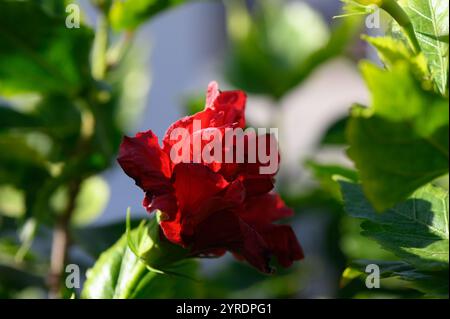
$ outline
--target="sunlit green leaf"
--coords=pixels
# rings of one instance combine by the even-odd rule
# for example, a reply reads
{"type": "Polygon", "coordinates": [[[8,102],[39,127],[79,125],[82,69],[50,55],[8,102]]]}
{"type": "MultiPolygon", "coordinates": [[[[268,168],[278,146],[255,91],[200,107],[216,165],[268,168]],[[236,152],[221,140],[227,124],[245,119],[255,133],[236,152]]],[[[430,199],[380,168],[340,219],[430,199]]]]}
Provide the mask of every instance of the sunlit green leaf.
{"type": "Polygon", "coordinates": [[[364,2],[356,0],[340,0],[343,4],[343,13],[339,15],[335,16],[335,18],[347,18],[351,16],[366,15],[374,13],[377,8],[376,3],[377,5],[377,1],[373,1],[373,2],[370,1],[364,2]]]}
{"type": "Polygon", "coordinates": [[[449,59],[449,45],[438,38],[449,35],[449,2],[440,0],[402,0],[398,1],[410,17],[420,45],[427,59],[432,76],[440,92],[443,94],[447,91],[449,59]]]}
{"type": "Polygon", "coordinates": [[[82,182],[80,192],[77,197],[74,211],[73,212],[72,223],[76,225],[86,225],[93,221],[102,213],[108,202],[109,198],[109,185],[100,177],[94,176],[87,179],[82,182]]]}
{"type": "MultiPolygon", "coordinates": [[[[130,299],[137,298],[159,298],[195,296],[196,284],[193,280],[186,277],[190,276],[195,277],[195,265],[192,260],[188,260],[172,264],[169,268],[184,276],[167,274],[160,271],[150,270],[143,259],[135,254],[129,246],[130,236],[137,241],[134,245],[141,246],[141,241],[137,238],[139,234],[148,243],[147,226],[141,226],[127,234],[123,235],[119,241],[101,255],[95,265],[87,273],[87,278],[82,293],[82,297],[91,299],[102,298],[126,298],[130,299]]],[[[152,253],[150,249],[146,254],[152,253]]],[[[153,249],[157,254],[157,248],[153,249]]],[[[148,248],[148,245],[143,244],[148,248]]]]}
{"type": "Polygon", "coordinates": [[[410,194],[419,187],[448,172],[449,144],[448,134],[449,128],[449,116],[448,99],[444,98],[422,88],[420,83],[416,81],[406,64],[398,64],[388,72],[368,63],[362,65],[362,71],[372,95],[372,104],[371,108],[354,107],[347,129],[347,136],[350,146],[348,153],[350,157],[355,163],[359,171],[365,194],[377,210],[383,210],[406,198],[410,194]]]}
{"type": "Polygon", "coordinates": [[[25,199],[23,191],[20,190],[10,185],[0,185],[0,215],[3,215],[11,217],[20,217],[24,215],[25,211],[25,199]]]}
{"type": "MultiPolygon", "coordinates": [[[[93,176],[86,179],[81,183],[79,192],[75,201],[75,205],[72,214],[71,223],[75,226],[87,225],[96,219],[103,211],[109,199],[109,188],[107,183],[99,176],[93,176]]],[[[62,214],[67,209],[68,201],[69,201],[67,189],[66,187],[62,187],[57,190],[50,200],[50,205],[57,213],[62,214]]]]}
{"type": "Polygon", "coordinates": [[[394,277],[399,278],[407,282],[411,287],[423,292],[428,296],[433,297],[448,298],[449,287],[448,285],[449,274],[448,269],[441,271],[421,271],[417,269],[409,264],[402,261],[363,260],[356,260],[351,263],[351,267],[348,269],[352,269],[356,272],[359,272],[359,275],[364,274],[367,265],[372,264],[379,266],[380,270],[380,274],[382,278],[390,278],[394,277]]]}
{"type": "Polygon", "coordinates": [[[427,185],[417,191],[407,200],[382,213],[377,213],[365,197],[360,186],[351,182],[341,181],[341,187],[345,202],[345,209],[351,216],[363,219],[362,227],[364,235],[374,239],[384,248],[392,252],[418,269],[430,271],[448,269],[449,255],[449,227],[448,192],[440,188],[431,185],[427,185]]]}
{"type": "Polygon", "coordinates": [[[429,72],[426,57],[422,54],[416,55],[407,47],[405,43],[391,37],[372,37],[364,36],[363,38],[377,49],[379,55],[384,64],[389,68],[393,67],[400,61],[409,63],[412,71],[417,77],[424,80],[429,78],[429,72]]]}

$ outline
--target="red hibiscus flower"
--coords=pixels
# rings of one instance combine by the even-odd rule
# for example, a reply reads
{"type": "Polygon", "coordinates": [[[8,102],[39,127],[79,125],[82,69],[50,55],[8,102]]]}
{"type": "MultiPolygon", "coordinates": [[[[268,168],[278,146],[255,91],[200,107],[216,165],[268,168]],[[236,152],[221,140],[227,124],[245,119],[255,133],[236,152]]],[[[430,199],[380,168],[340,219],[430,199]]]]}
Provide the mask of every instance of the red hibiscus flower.
{"type": "MultiPolygon", "coordinates": [[[[167,131],[161,147],[156,136],[150,131],[139,133],[133,138],[125,137],[121,145],[118,161],[123,169],[145,193],[143,204],[148,211],[161,210],[160,226],[164,235],[170,242],[188,248],[195,256],[210,255],[220,255],[230,250],[237,258],[244,259],[262,272],[271,273],[269,263],[271,256],[275,256],[281,266],[288,267],[295,261],[303,258],[303,253],[291,226],[274,224],[278,220],[292,215],[292,210],[287,207],[278,195],[273,192],[274,174],[261,174],[259,168],[264,165],[258,161],[254,162],[248,161],[248,154],[244,154],[244,161],[240,163],[231,163],[194,161],[192,148],[187,162],[171,161],[171,150],[178,141],[170,139],[172,132],[178,128],[184,128],[188,132],[186,140],[190,148],[194,138],[206,130],[216,129],[222,132],[228,128],[245,128],[245,109],[246,97],[243,91],[220,92],[215,81],[208,86],[205,109],[195,115],[183,118],[172,124],[167,131]],[[199,128],[194,125],[195,121],[202,124],[199,128]]],[[[246,137],[246,144],[252,139],[268,139],[270,135],[246,137]]],[[[227,152],[231,148],[223,145],[222,151],[227,152]]]]}

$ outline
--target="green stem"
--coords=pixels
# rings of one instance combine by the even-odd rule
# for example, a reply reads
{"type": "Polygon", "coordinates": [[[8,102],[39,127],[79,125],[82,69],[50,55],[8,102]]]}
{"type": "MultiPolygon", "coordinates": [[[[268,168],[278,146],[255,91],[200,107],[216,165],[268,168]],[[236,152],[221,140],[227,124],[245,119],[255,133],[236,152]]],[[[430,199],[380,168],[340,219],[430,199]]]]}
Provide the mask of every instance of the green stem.
{"type": "Polygon", "coordinates": [[[123,36],[121,40],[107,52],[107,72],[112,69],[116,67],[123,59],[130,49],[131,47],[134,36],[134,32],[130,31],[126,31],[123,36]]]}
{"type": "Polygon", "coordinates": [[[421,52],[421,48],[415,33],[413,25],[409,17],[406,13],[401,7],[395,0],[384,0],[381,6],[382,10],[383,9],[393,17],[396,21],[403,29],[407,36],[413,48],[415,53],[418,54],[421,52]]]}
{"type": "Polygon", "coordinates": [[[99,15],[97,31],[96,31],[93,48],[92,57],[92,76],[97,80],[101,80],[105,78],[107,66],[107,51],[109,40],[109,24],[108,19],[106,15],[101,12],[99,15]]]}

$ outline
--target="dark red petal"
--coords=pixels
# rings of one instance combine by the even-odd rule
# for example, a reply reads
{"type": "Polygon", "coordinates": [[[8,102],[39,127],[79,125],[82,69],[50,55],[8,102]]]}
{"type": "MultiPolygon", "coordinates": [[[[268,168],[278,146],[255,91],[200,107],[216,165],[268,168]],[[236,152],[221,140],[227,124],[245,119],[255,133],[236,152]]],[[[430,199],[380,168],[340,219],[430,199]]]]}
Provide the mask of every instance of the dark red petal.
{"type": "Polygon", "coordinates": [[[284,225],[271,225],[271,226],[260,232],[271,252],[271,253],[275,255],[280,265],[284,267],[290,267],[294,261],[300,260],[304,258],[304,254],[302,249],[297,239],[295,234],[290,226],[284,225]]]}
{"type": "MultiPolygon", "coordinates": [[[[276,140],[273,135],[268,134],[258,136],[249,132],[249,134],[244,136],[244,163],[223,163],[219,171],[217,171],[229,181],[239,178],[241,179],[246,189],[248,196],[263,194],[272,190],[274,186],[274,177],[278,169],[280,161],[280,157],[276,140]],[[259,142],[263,139],[265,139],[266,149],[265,153],[269,155],[271,151],[275,154],[272,159],[273,163],[261,163],[258,152],[259,148],[259,142]],[[254,143],[256,152],[255,156],[256,162],[253,162],[252,158],[248,152],[253,148],[249,146],[250,143],[254,143]],[[274,165],[275,171],[269,174],[261,170],[263,168],[269,165],[269,164],[274,165]],[[274,150],[270,150],[270,140],[274,146],[274,150]]],[[[236,141],[235,139],[232,152],[236,155],[236,141]]]]}
{"type": "MultiPolygon", "coordinates": [[[[245,195],[245,191],[242,184],[238,181],[228,184],[226,188],[221,189],[217,188],[215,193],[212,191],[216,185],[210,184],[209,189],[209,195],[205,189],[199,199],[188,205],[180,203],[180,198],[179,193],[177,193],[180,210],[182,226],[182,237],[185,238],[185,242],[189,242],[189,236],[192,236],[196,231],[196,227],[211,215],[217,213],[218,211],[235,210],[243,202],[245,195]]],[[[214,174],[219,176],[218,180],[224,181],[220,175],[214,174]]]]}
{"type": "Polygon", "coordinates": [[[199,224],[194,235],[191,239],[193,244],[192,248],[193,254],[200,255],[215,249],[227,249],[247,260],[250,264],[263,272],[268,273],[272,272],[269,266],[270,256],[270,251],[261,236],[255,230],[245,223],[231,210],[219,211],[211,215],[205,220],[199,224]]]}
{"type": "Polygon", "coordinates": [[[269,265],[271,253],[270,249],[267,245],[265,241],[260,234],[247,224],[241,220],[241,231],[243,235],[243,246],[233,251],[240,255],[252,265],[262,272],[266,273],[270,273],[273,271],[269,265]]]}
{"type": "Polygon", "coordinates": [[[242,237],[238,218],[232,211],[228,210],[221,211],[219,210],[209,216],[196,226],[196,230],[190,238],[192,244],[191,248],[193,253],[197,255],[211,250],[225,248],[229,249],[229,247],[239,245],[242,241],[242,237]]]}
{"type": "Polygon", "coordinates": [[[172,193],[169,193],[161,195],[155,196],[147,193],[143,201],[143,205],[149,213],[155,210],[159,210],[167,214],[172,214],[176,213],[177,209],[177,201],[175,195],[172,193]]]}
{"type": "Polygon", "coordinates": [[[195,234],[197,225],[219,210],[233,208],[241,203],[243,199],[243,187],[239,182],[238,185],[230,185],[224,178],[207,167],[200,164],[186,163],[180,163],[175,166],[173,176],[173,185],[177,202],[178,211],[165,211],[164,218],[160,224],[167,238],[172,242],[186,246],[191,243],[190,238],[195,234]]]}
{"type": "Polygon", "coordinates": [[[164,235],[170,242],[186,247],[187,245],[183,240],[181,233],[182,229],[181,222],[181,214],[178,212],[174,214],[168,214],[163,212],[161,216],[160,226],[163,231],[164,235]]]}
{"type": "Polygon", "coordinates": [[[166,153],[162,151],[159,145],[157,136],[151,131],[139,133],[133,138],[124,137],[119,150],[118,162],[127,175],[134,179],[137,185],[150,194],[155,195],[167,193],[171,188],[170,184],[171,168],[170,161],[166,153]]]}
{"type": "Polygon", "coordinates": [[[174,168],[174,180],[173,184],[180,209],[185,213],[195,212],[202,202],[216,195],[227,187],[229,183],[219,174],[215,173],[210,169],[202,164],[188,163],[179,163],[174,168]]]}
{"type": "Polygon", "coordinates": [[[242,174],[239,178],[241,179],[247,192],[248,196],[251,196],[265,194],[271,191],[274,187],[275,180],[272,176],[268,175],[248,175],[242,174]]]}
{"type": "Polygon", "coordinates": [[[239,213],[239,215],[244,221],[253,226],[263,227],[272,223],[273,222],[293,215],[293,211],[288,207],[285,204],[278,194],[274,193],[270,193],[262,195],[248,197],[245,201],[243,208],[239,213]]]}

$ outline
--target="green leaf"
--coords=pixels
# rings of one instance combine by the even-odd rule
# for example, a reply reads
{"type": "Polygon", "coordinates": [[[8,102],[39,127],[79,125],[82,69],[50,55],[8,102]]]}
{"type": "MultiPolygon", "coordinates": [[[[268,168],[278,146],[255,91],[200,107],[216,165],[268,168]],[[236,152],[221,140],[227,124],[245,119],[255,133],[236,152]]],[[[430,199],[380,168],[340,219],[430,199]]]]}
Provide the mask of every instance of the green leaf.
{"type": "Polygon", "coordinates": [[[24,137],[11,134],[0,134],[0,150],[7,150],[7,152],[0,152],[0,184],[11,184],[24,189],[26,186],[30,186],[30,180],[34,179],[37,181],[49,176],[46,161],[42,154],[33,147],[30,144],[24,137]]]}
{"type": "Polygon", "coordinates": [[[0,89],[2,93],[10,94],[33,91],[47,93],[51,92],[68,93],[74,94],[89,82],[89,55],[92,38],[92,32],[84,27],[70,29],[66,28],[64,17],[49,16],[36,1],[0,1],[0,89]],[[17,22],[21,21],[20,28],[17,27],[17,22]]]}
{"type": "Polygon", "coordinates": [[[141,24],[154,15],[166,9],[182,3],[186,0],[135,0],[131,1],[113,0],[109,13],[109,18],[112,28],[117,31],[125,30],[132,30],[136,28],[141,24]]]}
{"type": "Polygon", "coordinates": [[[128,249],[126,242],[126,238],[122,237],[119,241],[101,255],[94,267],[86,272],[87,279],[84,285],[82,293],[82,298],[96,299],[107,298],[113,298],[116,294],[116,287],[121,268],[122,261],[126,264],[136,263],[136,256],[128,253],[125,257],[125,254],[128,249]]]}
{"type": "Polygon", "coordinates": [[[0,132],[14,128],[32,128],[37,127],[38,123],[37,119],[33,117],[15,110],[10,107],[0,105],[0,132]]]}
{"type": "Polygon", "coordinates": [[[66,14],[66,6],[70,4],[76,2],[76,0],[36,0],[34,1],[39,3],[39,4],[43,9],[46,13],[52,16],[65,16],[66,14]]]}
{"type": "MultiPolygon", "coordinates": [[[[113,245],[117,241],[120,239],[126,227],[125,223],[122,221],[115,222],[104,225],[93,225],[81,227],[78,227],[72,224],[71,235],[75,243],[79,245],[86,252],[95,259],[104,251],[113,245]]],[[[139,225],[139,220],[132,220],[131,225],[133,228],[139,225]]]]}
{"type": "Polygon", "coordinates": [[[43,277],[36,274],[36,273],[25,271],[24,270],[2,265],[0,265],[0,298],[17,298],[19,292],[23,292],[25,289],[29,289],[32,287],[36,288],[40,288],[41,293],[36,295],[36,294],[24,296],[24,298],[45,298],[45,294],[43,293],[45,288],[45,281],[43,277]]]}
{"type": "Polygon", "coordinates": [[[338,165],[328,164],[323,164],[315,162],[311,160],[305,163],[305,167],[311,169],[312,172],[317,181],[321,184],[321,188],[325,190],[338,200],[342,200],[341,196],[339,184],[333,179],[333,176],[338,175],[346,178],[353,181],[358,181],[358,174],[353,169],[338,165]]]}
{"type": "Polygon", "coordinates": [[[94,221],[104,210],[108,202],[110,193],[108,184],[104,179],[98,176],[92,176],[82,182],[80,192],[77,197],[72,219],[71,222],[75,225],[86,225],[94,221]]]}
{"type": "Polygon", "coordinates": [[[23,191],[20,190],[10,185],[0,185],[0,215],[17,218],[22,217],[25,213],[25,197],[23,191]]]}
{"type": "Polygon", "coordinates": [[[387,67],[391,68],[401,61],[407,61],[415,75],[419,78],[424,80],[429,78],[429,72],[426,57],[422,54],[416,55],[408,48],[404,42],[390,37],[375,37],[363,36],[363,39],[372,45],[377,49],[380,58],[387,67]]]}
{"type": "Polygon", "coordinates": [[[37,117],[42,126],[39,129],[51,136],[62,143],[67,142],[74,144],[76,140],[79,136],[81,124],[81,114],[79,109],[74,102],[74,101],[69,98],[62,95],[50,95],[43,98],[36,106],[31,115],[37,117]],[[73,139],[69,141],[64,139],[73,139]]]}
{"type": "Polygon", "coordinates": [[[343,145],[347,144],[345,133],[346,128],[348,123],[348,116],[341,118],[336,121],[329,126],[327,130],[323,136],[321,142],[319,143],[323,146],[332,145],[343,145]]]}
{"type": "Polygon", "coordinates": [[[73,145],[79,137],[81,122],[81,114],[79,109],[72,99],[62,95],[49,95],[39,99],[37,103],[30,105],[28,112],[21,112],[16,110],[17,106],[4,106],[0,105],[0,131],[11,131],[30,132],[39,131],[54,139],[54,143],[55,153],[59,153],[61,149],[69,149],[73,151],[73,145]]]}
{"type": "Polygon", "coordinates": [[[374,4],[372,5],[368,4],[370,3],[364,4],[356,2],[358,1],[351,0],[340,0],[343,4],[343,13],[334,17],[335,18],[345,18],[353,16],[374,14],[373,13],[377,10],[377,8],[374,4]]]}
{"type": "Polygon", "coordinates": [[[399,278],[408,282],[411,287],[420,291],[431,297],[448,298],[449,288],[448,282],[449,276],[448,269],[441,271],[421,271],[417,269],[409,264],[402,261],[392,261],[370,260],[354,260],[349,268],[359,272],[360,275],[365,273],[366,266],[370,264],[375,264],[379,266],[381,278],[399,278]]]}
{"type": "Polygon", "coordinates": [[[361,225],[364,221],[352,217],[346,214],[341,220],[339,227],[341,231],[340,247],[348,260],[361,259],[373,259],[392,260],[396,260],[397,258],[393,253],[384,249],[375,241],[361,234],[361,225]]]}
{"type": "Polygon", "coordinates": [[[449,229],[448,192],[429,184],[416,191],[410,198],[381,214],[376,212],[365,197],[359,185],[341,180],[341,188],[344,198],[346,211],[353,217],[364,219],[362,226],[364,235],[374,239],[385,249],[390,251],[418,269],[430,271],[448,269],[449,255],[449,229]]]}
{"type": "Polygon", "coordinates": [[[449,2],[440,0],[400,0],[400,4],[411,19],[417,37],[422,50],[428,61],[429,68],[433,78],[439,91],[443,94],[447,91],[448,77],[448,69],[449,57],[448,52],[449,48],[448,44],[440,40],[441,37],[448,35],[449,31],[449,2]]]}
{"type": "MultiPolygon", "coordinates": [[[[76,198],[71,220],[72,225],[78,227],[89,224],[98,218],[105,208],[109,198],[109,185],[99,176],[91,176],[83,181],[80,186],[80,190],[76,198]]],[[[66,186],[63,186],[57,190],[50,200],[50,207],[58,214],[62,214],[67,208],[69,200],[68,190],[66,186]]]]}
{"type": "Polygon", "coordinates": [[[348,155],[354,162],[359,171],[365,194],[377,210],[384,210],[404,199],[419,187],[448,172],[449,144],[448,134],[449,126],[449,116],[448,99],[423,89],[418,81],[416,81],[407,64],[397,64],[389,71],[383,70],[369,63],[364,63],[361,68],[372,95],[372,107],[367,109],[360,107],[354,107],[347,129],[347,138],[350,145],[348,155]]]}
{"type": "Polygon", "coordinates": [[[447,44],[449,44],[449,34],[439,36],[435,36],[425,33],[420,33],[423,35],[427,37],[429,37],[435,40],[437,40],[441,42],[443,42],[447,44]]]}
{"type": "MultiPolygon", "coordinates": [[[[149,228],[146,226],[141,226],[127,234],[122,236],[119,241],[101,255],[95,265],[87,273],[87,279],[84,285],[82,293],[82,298],[95,299],[102,298],[116,298],[120,299],[145,298],[151,298],[190,297],[195,296],[196,287],[196,283],[184,276],[190,276],[195,277],[196,268],[192,260],[177,262],[170,265],[169,269],[182,273],[184,277],[166,274],[161,271],[155,271],[148,267],[142,257],[137,257],[128,244],[131,237],[138,242],[134,243],[139,247],[149,247],[147,244],[151,239],[147,237],[149,228]]],[[[151,224],[156,225],[153,219],[151,224]]],[[[146,251],[147,255],[152,251],[146,251]]],[[[157,249],[154,250],[158,254],[157,249]]]]}
{"type": "Polygon", "coordinates": [[[20,269],[33,268],[29,266],[37,266],[37,259],[35,255],[28,251],[23,255],[21,259],[18,259],[17,256],[18,252],[21,250],[21,246],[19,242],[17,242],[12,238],[5,237],[0,240],[0,265],[12,267],[20,269]]]}

